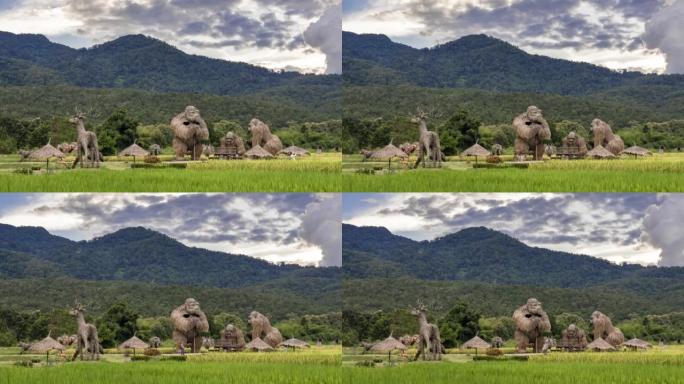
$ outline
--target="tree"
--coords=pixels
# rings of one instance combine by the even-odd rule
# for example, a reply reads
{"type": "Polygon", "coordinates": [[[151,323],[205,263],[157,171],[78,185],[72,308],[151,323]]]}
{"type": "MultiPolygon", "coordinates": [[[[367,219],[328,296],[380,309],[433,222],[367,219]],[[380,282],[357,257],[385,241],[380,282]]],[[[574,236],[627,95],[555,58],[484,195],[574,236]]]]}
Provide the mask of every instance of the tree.
{"type": "Polygon", "coordinates": [[[105,155],[111,155],[132,144],[137,138],[137,133],[138,121],[132,118],[125,109],[119,109],[110,115],[102,125],[98,131],[98,143],[101,148],[101,152],[105,155]]]}
{"type": "Polygon", "coordinates": [[[470,307],[464,302],[458,302],[442,319],[439,323],[439,326],[443,344],[447,348],[455,347],[478,334],[479,330],[479,320],[482,314],[470,307]]]}
{"type": "Polygon", "coordinates": [[[103,347],[112,347],[119,343],[124,341],[133,336],[137,330],[137,321],[140,315],[131,309],[125,302],[119,302],[112,305],[102,316],[97,323],[99,337],[103,347]]]}
{"type": "Polygon", "coordinates": [[[450,117],[447,121],[443,123],[439,130],[440,138],[440,144],[445,155],[451,155],[455,154],[460,150],[466,149],[476,143],[480,136],[479,131],[480,121],[471,116],[466,110],[459,110],[450,117]]]}

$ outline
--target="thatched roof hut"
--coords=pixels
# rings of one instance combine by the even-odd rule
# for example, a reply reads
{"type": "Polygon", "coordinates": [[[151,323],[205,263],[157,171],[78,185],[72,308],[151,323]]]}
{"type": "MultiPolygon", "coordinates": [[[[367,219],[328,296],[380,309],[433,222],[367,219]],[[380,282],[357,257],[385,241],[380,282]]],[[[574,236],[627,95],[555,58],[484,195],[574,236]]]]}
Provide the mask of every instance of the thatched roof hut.
{"type": "Polygon", "coordinates": [[[630,147],[623,150],[620,154],[632,155],[636,157],[639,156],[644,156],[651,155],[652,153],[646,149],[635,145],[630,147]]]}
{"type": "Polygon", "coordinates": [[[478,348],[479,349],[487,349],[491,348],[491,345],[476,335],[476,336],[465,342],[461,347],[461,349],[475,349],[477,353],[478,348]]]}
{"type": "Polygon", "coordinates": [[[395,146],[391,143],[379,150],[372,153],[370,158],[374,159],[383,160],[391,159],[395,157],[403,158],[407,158],[408,156],[406,153],[395,146]]]}
{"type": "Polygon", "coordinates": [[[62,344],[58,342],[49,335],[41,340],[33,344],[29,347],[29,351],[36,353],[47,353],[52,350],[65,350],[66,348],[62,344]]]}
{"type": "Polygon", "coordinates": [[[405,350],[409,348],[396,339],[391,335],[384,340],[373,345],[371,348],[372,351],[383,353],[386,352],[388,353],[388,361],[391,361],[391,352],[396,349],[401,350],[405,350]]]}
{"type": "Polygon", "coordinates": [[[609,151],[601,145],[598,145],[591,150],[587,152],[586,157],[590,157],[598,159],[604,159],[615,158],[615,155],[609,151]]]}
{"type": "Polygon", "coordinates": [[[293,348],[302,348],[309,347],[309,344],[304,341],[295,338],[291,338],[289,339],[284,341],[279,345],[284,347],[293,348]]]}
{"type": "Polygon", "coordinates": [[[396,157],[401,158],[405,158],[403,159],[410,157],[405,152],[395,146],[391,143],[379,150],[372,153],[369,157],[371,159],[384,160],[388,160],[388,168],[392,169],[391,168],[391,160],[396,157]]]}
{"type": "Polygon", "coordinates": [[[476,143],[462,152],[461,151],[460,157],[467,156],[474,156],[476,160],[477,163],[477,157],[486,157],[492,154],[491,153],[491,152],[483,147],[477,143],[476,143]]]}
{"type": "Polygon", "coordinates": [[[614,347],[602,338],[598,338],[588,344],[586,348],[590,350],[599,351],[614,351],[616,347],[614,347]]]}
{"type": "Polygon", "coordinates": [[[129,146],[118,153],[118,156],[127,156],[140,157],[144,157],[149,155],[148,151],[139,146],[138,146],[136,142],[135,142],[129,146]]]}
{"type": "Polygon", "coordinates": [[[63,153],[53,146],[51,145],[50,140],[46,145],[41,148],[34,151],[29,155],[30,158],[38,160],[46,160],[55,157],[60,158],[60,159],[65,157],[64,153],[63,153]]]}
{"type": "Polygon", "coordinates": [[[146,349],[150,347],[149,344],[146,343],[134,335],[134,336],[127,340],[121,343],[118,347],[118,349],[133,349],[135,355],[135,350],[138,349],[146,349]]]}
{"type": "Polygon", "coordinates": [[[282,154],[300,156],[306,155],[310,154],[310,152],[302,148],[293,145],[279,151],[278,154],[282,154]]]}
{"type": "Polygon", "coordinates": [[[651,345],[651,344],[643,340],[637,338],[633,338],[623,343],[623,345],[631,349],[646,349],[652,346],[651,345]]]}
{"type": "Polygon", "coordinates": [[[249,150],[244,153],[243,156],[247,158],[254,159],[268,159],[273,158],[273,155],[267,151],[259,145],[256,145],[249,150]]]}
{"type": "Polygon", "coordinates": [[[245,349],[254,351],[259,352],[267,352],[274,351],[274,349],[260,338],[257,337],[248,343],[244,346],[245,349]]]}

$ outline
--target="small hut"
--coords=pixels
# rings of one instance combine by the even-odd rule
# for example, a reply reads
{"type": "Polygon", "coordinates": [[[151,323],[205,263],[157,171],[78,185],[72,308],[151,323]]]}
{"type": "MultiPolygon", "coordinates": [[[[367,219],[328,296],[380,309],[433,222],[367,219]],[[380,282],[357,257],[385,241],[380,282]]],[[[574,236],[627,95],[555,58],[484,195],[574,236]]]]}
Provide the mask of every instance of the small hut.
{"type": "Polygon", "coordinates": [[[476,143],[462,152],[461,152],[460,156],[462,157],[465,156],[469,157],[470,156],[474,156],[476,160],[476,164],[477,163],[478,157],[486,157],[491,155],[491,152],[486,149],[477,143],[476,143]]]}
{"type": "Polygon", "coordinates": [[[601,145],[598,145],[591,150],[587,152],[586,156],[589,157],[597,159],[608,159],[615,158],[615,155],[609,151],[601,145]]]}
{"type": "Polygon", "coordinates": [[[64,153],[59,150],[50,144],[51,138],[46,145],[41,148],[34,151],[29,154],[29,158],[36,160],[45,160],[47,169],[49,170],[49,162],[50,158],[55,157],[61,159],[65,157],[64,153]]]}
{"type": "Polygon", "coordinates": [[[46,362],[49,362],[49,354],[51,350],[58,350],[62,351],[66,349],[63,345],[51,337],[51,332],[49,332],[48,336],[41,340],[31,345],[28,350],[34,353],[46,353],[46,362]]]}
{"type": "Polygon", "coordinates": [[[388,352],[388,362],[391,362],[391,352],[396,349],[400,350],[404,350],[409,349],[405,345],[396,339],[391,335],[384,340],[373,345],[371,348],[372,351],[383,353],[388,352]]]}
{"type": "Polygon", "coordinates": [[[308,155],[311,153],[304,149],[293,145],[279,151],[278,154],[284,154],[288,155],[301,156],[308,155]]]}
{"type": "Polygon", "coordinates": [[[625,149],[619,154],[633,155],[635,158],[639,156],[647,156],[652,154],[651,152],[644,148],[635,145],[625,149]]]}
{"type": "Polygon", "coordinates": [[[486,349],[484,350],[491,348],[491,345],[476,335],[476,336],[465,342],[461,347],[461,349],[475,349],[476,355],[479,349],[486,349]]]}
{"type": "Polygon", "coordinates": [[[309,347],[309,344],[301,340],[295,338],[291,338],[282,342],[280,346],[293,349],[293,350],[297,348],[302,348],[309,347]]]}
{"type": "Polygon", "coordinates": [[[405,152],[393,145],[392,140],[388,145],[381,149],[371,154],[369,158],[379,160],[388,160],[388,168],[391,169],[391,162],[392,158],[396,157],[400,158],[405,159],[409,157],[405,152]]]}
{"type": "Polygon", "coordinates": [[[146,349],[150,347],[149,344],[146,343],[140,339],[135,335],[134,336],[127,340],[121,343],[118,347],[119,350],[130,349],[132,349],[135,356],[136,350],[137,349],[146,349]]]}
{"type": "Polygon", "coordinates": [[[244,346],[245,349],[257,352],[270,352],[275,350],[268,344],[261,339],[262,338],[257,337],[248,343],[244,346]]]}
{"type": "Polygon", "coordinates": [[[599,352],[610,351],[614,351],[615,347],[610,344],[602,338],[599,337],[587,345],[587,349],[599,352]]]}
{"type": "Polygon", "coordinates": [[[645,350],[651,347],[651,344],[643,340],[637,338],[633,338],[623,343],[623,347],[624,346],[632,350],[639,350],[637,349],[645,350]]]}
{"type": "Polygon", "coordinates": [[[137,145],[138,144],[134,141],[135,142],[128,147],[119,152],[118,157],[125,156],[132,156],[135,163],[136,157],[144,157],[149,155],[149,152],[141,147],[137,145]]]}
{"type": "Polygon", "coordinates": [[[247,158],[254,159],[269,159],[273,158],[273,155],[264,149],[259,145],[256,145],[249,150],[244,153],[243,156],[247,158]]]}

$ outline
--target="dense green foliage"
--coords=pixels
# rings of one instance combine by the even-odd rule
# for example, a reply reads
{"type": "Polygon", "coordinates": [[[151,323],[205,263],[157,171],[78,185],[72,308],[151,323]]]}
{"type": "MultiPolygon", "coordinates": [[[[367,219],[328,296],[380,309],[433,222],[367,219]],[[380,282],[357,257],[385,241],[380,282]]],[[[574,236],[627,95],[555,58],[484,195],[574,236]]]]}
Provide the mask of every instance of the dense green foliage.
{"type": "MultiPolygon", "coordinates": [[[[508,316],[529,297],[539,298],[558,327],[567,326],[568,322],[587,318],[597,308],[617,321],[632,319],[645,315],[669,313],[681,310],[680,298],[684,291],[681,282],[684,269],[677,267],[645,267],[637,265],[616,265],[600,259],[537,248],[532,248],[506,235],[484,228],[471,228],[430,241],[418,242],[392,234],[384,228],[372,227],[356,227],[344,224],[343,229],[343,284],[344,309],[361,313],[380,310],[390,312],[415,304],[417,300],[432,300],[428,305],[439,319],[451,309],[465,303],[475,314],[479,313],[486,318],[508,316]]],[[[505,329],[506,325],[492,319],[482,330],[505,329]]],[[[355,336],[344,335],[353,340],[355,336]]]]}
{"type": "Polygon", "coordinates": [[[471,308],[464,302],[458,302],[455,306],[450,309],[439,322],[440,334],[443,344],[447,348],[455,347],[470,339],[478,334],[480,329],[479,325],[480,313],[471,308]]]}
{"type": "Polygon", "coordinates": [[[1,275],[14,278],[37,277],[48,267],[53,275],[88,280],[122,280],[182,285],[199,285],[221,287],[242,287],[283,278],[316,279],[327,280],[334,285],[339,272],[339,268],[325,268],[303,267],[296,265],[277,265],[255,258],[188,247],[169,237],[145,228],[128,228],[88,241],[76,242],[50,234],[41,227],[16,227],[2,224],[0,228],[1,275]],[[37,269],[30,267],[18,270],[18,265],[38,265],[37,269]],[[15,263],[18,258],[23,261],[19,264],[15,263]]]}
{"type": "Polygon", "coordinates": [[[187,54],[161,41],[141,35],[130,35],[86,49],[76,49],[50,42],[45,36],[0,32],[0,75],[1,85],[27,85],[68,84],[80,87],[95,88],[132,88],[166,92],[195,92],[225,95],[246,93],[281,86],[305,87],[310,85],[317,86],[334,87],[339,81],[339,76],[304,75],[294,72],[278,72],[244,63],[232,62],[187,54]]]}
{"type": "Polygon", "coordinates": [[[640,87],[659,86],[680,89],[684,84],[684,75],[648,75],[638,72],[617,72],[604,67],[529,54],[503,41],[484,35],[472,35],[430,48],[418,49],[394,42],[384,35],[360,35],[343,31],[343,76],[345,84],[355,85],[411,84],[423,87],[466,88],[475,88],[501,92],[550,93],[568,95],[584,95],[621,87],[636,86],[640,87]]]}

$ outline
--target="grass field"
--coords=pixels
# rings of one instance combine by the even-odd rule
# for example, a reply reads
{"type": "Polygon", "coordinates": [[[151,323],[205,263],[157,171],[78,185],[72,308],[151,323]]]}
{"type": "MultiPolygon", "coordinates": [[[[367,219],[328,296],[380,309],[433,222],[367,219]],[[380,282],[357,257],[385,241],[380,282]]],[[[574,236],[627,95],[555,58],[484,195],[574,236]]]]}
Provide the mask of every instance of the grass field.
{"type": "MultiPolygon", "coordinates": [[[[291,352],[255,353],[251,352],[229,353],[216,352],[187,355],[187,361],[131,361],[121,353],[106,353],[99,362],[55,362],[48,365],[44,363],[46,355],[17,355],[18,348],[0,348],[0,384],[19,383],[81,383],[85,382],[100,383],[185,383],[192,382],[217,383],[340,383],[340,363],[341,349],[336,346],[315,346],[310,349],[291,352]],[[41,361],[29,368],[16,366],[14,362],[19,361],[41,361]]],[[[58,357],[52,357],[53,361],[58,361],[58,357]]]]}
{"type": "MultiPolygon", "coordinates": [[[[362,192],[560,192],[684,192],[684,153],[655,154],[647,158],[624,158],[613,160],[564,160],[556,159],[530,163],[527,169],[511,168],[473,169],[472,162],[453,157],[439,169],[424,168],[408,169],[398,161],[393,161],[393,171],[389,172],[387,162],[362,162],[361,155],[344,155],[343,160],[342,190],[362,192]],[[375,174],[360,174],[359,169],[372,169],[375,174]]],[[[508,155],[504,160],[510,160],[508,155]]]]}
{"type": "Polygon", "coordinates": [[[0,192],[334,192],[339,190],[341,155],[337,153],[322,153],[304,157],[293,160],[282,158],[271,160],[212,160],[193,162],[188,162],[186,169],[165,168],[131,169],[132,160],[124,161],[108,157],[99,169],[66,169],[66,164],[70,164],[73,159],[67,158],[64,163],[52,161],[48,172],[45,162],[19,162],[16,155],[8,155],[0,156],[0,192]],[[31,174],[18,174],[15,169],[39,168],[31,174]]]}
{"type": "MultiPolygon", "coordinates": [[[[537,383],[680,383],[684,382],[684,346],[665,346],[652,349],[646,352],[624,352],[602,353],[593,352],[571,353],[556,352],[546,355],[531,355],[528,361],[473,361],[472,354],[462,352],[446,354],[442,362],[418,362],[404,363],[399,356],[392,357],[396,363],[387,365],[387,355],[353,355],[346,349],[343,360],[345,382],[404,383],[426,382],[441,383],[504,383],[508,384],[537,383]],[[374,368],[357,366],[358,361],[384,361],[376,364],[374,368]]],[[[414,351],[409,351],[411,357],[414,351]]]]}

